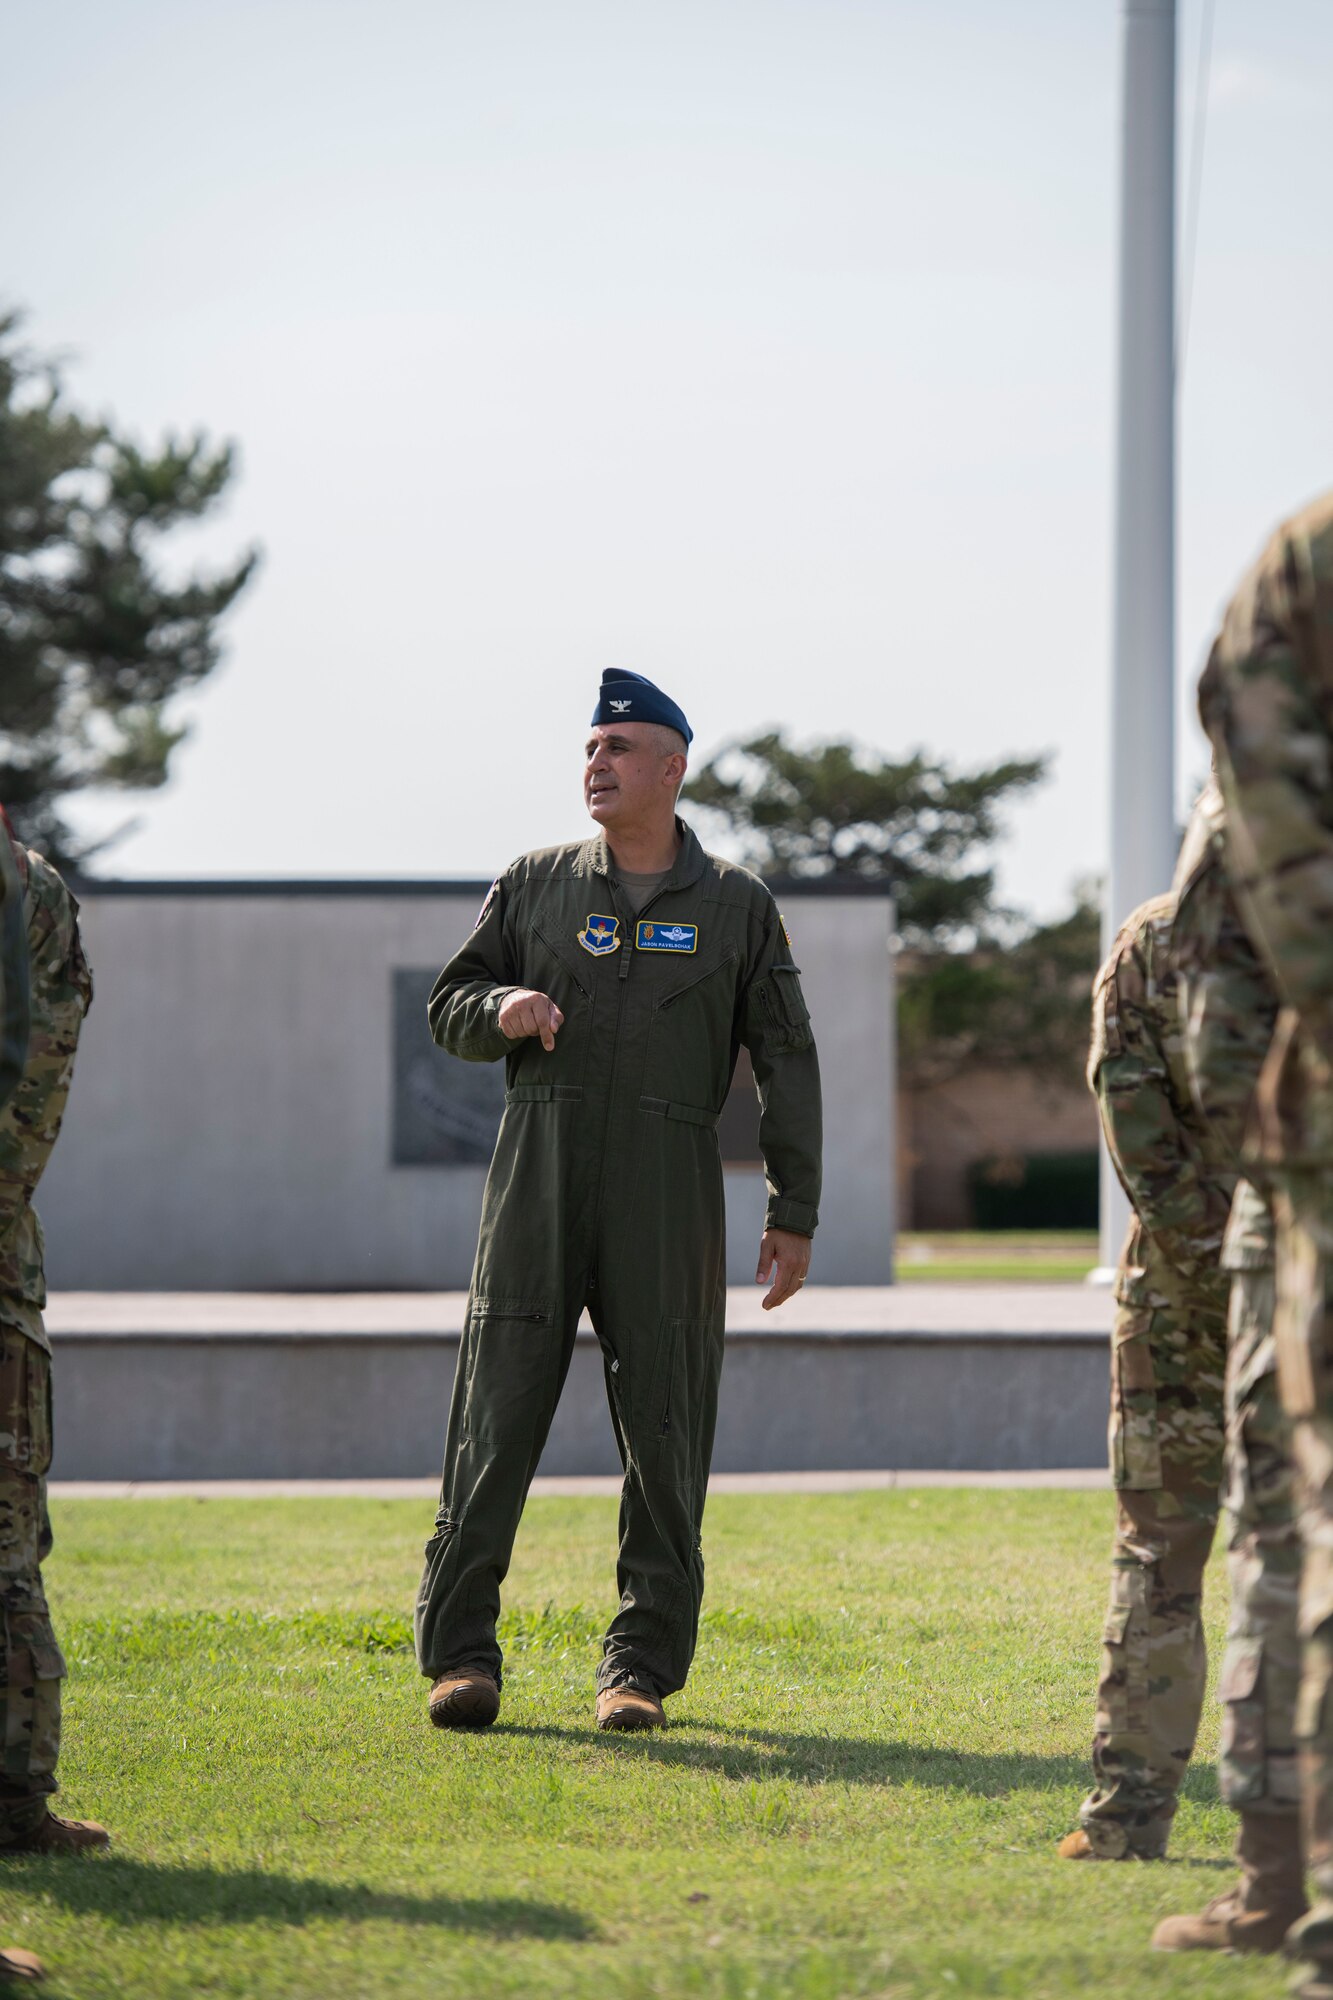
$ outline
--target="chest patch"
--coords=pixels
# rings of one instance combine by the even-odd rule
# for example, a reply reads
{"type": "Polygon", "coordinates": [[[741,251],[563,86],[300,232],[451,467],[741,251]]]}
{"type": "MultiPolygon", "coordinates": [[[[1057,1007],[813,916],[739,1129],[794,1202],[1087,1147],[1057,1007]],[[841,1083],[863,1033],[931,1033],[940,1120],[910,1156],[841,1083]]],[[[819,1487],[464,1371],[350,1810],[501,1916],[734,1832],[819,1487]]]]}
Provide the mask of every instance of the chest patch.
{"type": "Polygon", "coordinates": [[[589,914],[584,929],[577,933],[577,940],[586,951],[593,955],[607,955],[618,949],[621,943],[619,917],[614,915],[589,914]]]}
{"type": "Polygon", "coordinates": [[[669,924],[644,920],[638,923],[636,933],[636,948],[643,951],[664,951],[692,954],[697,950],[698,930],[697,925],[669,924]]]}

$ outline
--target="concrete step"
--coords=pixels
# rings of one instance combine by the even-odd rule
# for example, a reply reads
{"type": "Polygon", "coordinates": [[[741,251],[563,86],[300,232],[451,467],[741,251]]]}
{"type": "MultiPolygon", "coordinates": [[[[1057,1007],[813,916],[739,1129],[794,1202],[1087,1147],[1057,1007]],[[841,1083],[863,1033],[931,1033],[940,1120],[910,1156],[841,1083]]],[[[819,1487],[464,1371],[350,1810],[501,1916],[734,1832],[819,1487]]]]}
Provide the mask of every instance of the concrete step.
{"type": "MultiPolygon", "coordinates": [[[[787,1493],[836,1494],[867,1491],[960,1488],[991,1490],[1110,1490],[1108,1471],[1104,1468],[1033,1471],[952,1472],[935,1470],[882,1470],[769,1473],[715,1473],[710,1482],[710,1494],[766,1495],[787,1493]]],[[[439,1478],[423,1479],[356,1479],[165,1481],[53,1481],[50,1494],[56,1500],[251,1499],[354,1499],[436,1501],[439,1478]]],[[[532,1498],[618,1498],[623,1483],[619,1474],[587,1477],[538,1475],[531,1485],[532,1498]]]]}
{"type": "MultiPolygon", "coordinates": [[[[66,1293],[53,1295],[48,1315],[56,1365],[56,1481],[358,1480],[428,1479],[438,1467],[465,1301],[462,1293],[66,1293]]],[[[713,1465],[727,1473],[913,1470],[956,1472],[1097,1469],[1105,1463],[1110,1298],[1080,1285],[935,1285],[904,1287],[811,1287],[774,1314],[761,1311],[758,1290],[736,1287],[728,1294],[728,1335],[713,1465]]],[[[546,1476],[599,1477],[617,1470],[596,1340],[582,1331],[540,1469],[546,1476]]]]}

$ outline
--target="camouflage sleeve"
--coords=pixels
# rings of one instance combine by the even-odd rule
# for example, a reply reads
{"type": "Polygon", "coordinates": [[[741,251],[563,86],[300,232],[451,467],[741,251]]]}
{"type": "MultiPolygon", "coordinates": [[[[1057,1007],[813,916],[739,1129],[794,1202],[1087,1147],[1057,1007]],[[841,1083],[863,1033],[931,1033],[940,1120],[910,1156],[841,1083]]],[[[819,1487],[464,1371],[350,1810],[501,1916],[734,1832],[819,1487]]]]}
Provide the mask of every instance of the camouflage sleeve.
{"type": "Polygon", "coordinates": [[[1227,1220],[1230,1186],[1220,1189],[1203,1173],[1170,1088],[1169,1067],[1159,1037],[1142,960],[1137,952],[1126,951],[1113,958],[1099,976],[1094,997],[1094,1039],[1089,1074],[1111,1158],[1134,1211],[1173,1264],[1187,1275],[1216,1267],[1227,1220]]]}
{"type": "Polygon", "coordinates": [[[1246,1128],[1260,1074],[1276,1023],[1278,1000],[1269,972],[1248,934],[1223,864],[1221,810],[1216,815],[1216,836],[1181,889],[1172,930],[1173,955],[1177,970],[1177,1001],[1190,1091],[1195,1107],[1239,1173],[1246,1128]]]}
{"type": "Polygon", "coordinates": [[[1333,1056],[1333,795],[1327,691],[1333,683],[1333,507],[1326,499],[1281,528],[1230,605],[1200,684],[1200,717],[1214,747],[1226,811],[1228,856],[1242,915],[1271,965],[1280,995],[1298,1011],[1303,1029],[1326,1057],[1333,1056]]]}
{"type": "Polygon", "coordinates": [[[4,826],[0,823],[0,1108],[8,1102],[23,1072],[29,1033],[29,975],[23,890],[11,845],[4,826]]]}
{"type": "Polygon", "coordinates": [[[502,1000],[519,985],[512,931],[514,873],[512,869],[492,885],[471,936],[441,972],[428,1000],[428,1018],[433,1039],[445,1051],[464,1060],[490,1062],[510,1054],[514,1044],[501,1032],[497,1021],[502,1000]]]}
{"type": "Polygon", "coordinates": [[[27,933],[30,959],[31,1027],[27,1059],[21,1083],[0,1117],[0,1238],[27,1205],[57,1141],[67,1102],[81,1026],[92,999],[92,977],[83,949],[77,918],[78,905],[55,870],[39,854],[28,854],[27,933]]]}
{"type": "Polygon", "coordinates": [[[749,1051],[760,1105],[759,1140],[768,1191],[765,1226],[812,1235],[817,1227],[822,1178],[822,1096],[818,1061],[811,1024],[783,921],[770,898],[741,1000],[739,1038],[749,1051]]]}

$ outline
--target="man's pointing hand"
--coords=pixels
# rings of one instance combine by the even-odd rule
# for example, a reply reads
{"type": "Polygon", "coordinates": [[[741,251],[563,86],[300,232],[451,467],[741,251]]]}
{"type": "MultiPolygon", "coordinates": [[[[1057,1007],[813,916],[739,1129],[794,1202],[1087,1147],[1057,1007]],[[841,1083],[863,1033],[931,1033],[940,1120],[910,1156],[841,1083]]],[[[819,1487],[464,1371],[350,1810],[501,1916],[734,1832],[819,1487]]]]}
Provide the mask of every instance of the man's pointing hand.
{"type": "Polygon", "coordinates": [[[499,1027],[507,1039],[517,1040],[535,1036],[540,1037],[544,1050],[551,1052],[555,1045],[555,1036],[564,1021],[563,1013],[547,995],[534,990],[519,989],[510,993],[502,1003],[498,1018],[499,1027]]]}

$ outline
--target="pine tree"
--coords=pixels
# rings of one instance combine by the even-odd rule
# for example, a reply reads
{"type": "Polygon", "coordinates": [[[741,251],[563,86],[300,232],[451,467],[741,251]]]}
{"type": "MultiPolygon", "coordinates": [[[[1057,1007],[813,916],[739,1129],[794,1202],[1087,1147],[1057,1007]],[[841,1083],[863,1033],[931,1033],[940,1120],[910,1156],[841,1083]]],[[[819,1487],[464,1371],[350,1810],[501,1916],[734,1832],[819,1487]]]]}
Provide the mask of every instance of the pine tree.
{"type": "Polygon", "coordinates": [[[65,867],[75,867],[94,850],[78,842],[65,816],[64,801],[90,789],[146,790],[165,783],[172,751],[187,733],[170,716],[175,699],[211,674],[221,656],[217,625],[254,573],[258,551],[250,550],[222,574],[169,583],[160,569],[159,550],[174,527],[212,511],[234,476],[234,451],[199,434],[147,451],[69,407],[56,366],[22,345],[18,314],[0,315],[0,795],[21,837],[65,867]]]}
{"type": "Polygon", "coordinates": [[[1098,918],[1092,885],[1079,888],[1069,915],[1040,925],[999,904],[989,852],[1002,830],[1003,808],[1035,787],[1047,773],[1045,757],[1016,758],[962,772],[920,750],[895,762],[844,740],[801,748],[772,732],[724,749],[691,779],[685,798],[725,828],[740,859],[764,874],[851,883],[881,881],[895,896],[899,945],[899,1063],[904,1083],[925,1087],[982,1067],[1021,1067],[1062,1083],[1076,1082],[1086,1053],[1091,981],[1098,959],[1098,918]]]}
{"type": "Polygon", "coordinates": [[[1002,807],[1039,784],[1047,769],[1044,757],[1014,759],[962,772],[919,751],[895,762],[844,740],[800,747],[773,732],[724,749],[689,780],[686,801],[720,818],[741,850],[739,858],[760,873],[892,883],[903,944],[944,947],[991,935],[1008,916],[995,905],[995,877],[983,854],[999,833],[1002,807]]]}

